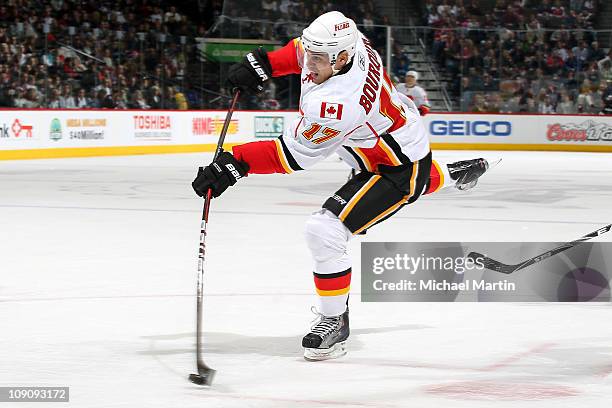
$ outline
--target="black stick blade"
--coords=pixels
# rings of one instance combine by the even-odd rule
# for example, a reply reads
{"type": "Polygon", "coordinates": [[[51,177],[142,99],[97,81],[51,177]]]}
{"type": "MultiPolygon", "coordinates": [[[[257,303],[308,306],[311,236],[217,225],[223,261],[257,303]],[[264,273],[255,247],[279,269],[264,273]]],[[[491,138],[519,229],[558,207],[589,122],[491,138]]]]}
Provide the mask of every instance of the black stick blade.
{"type": "Polygon", "coordinates": [[[212,369],[203,370],[198,374],[189,374],[189,380],[193,383],[198,385],[207,386],[211,386],[216,371],[212,369]]]}

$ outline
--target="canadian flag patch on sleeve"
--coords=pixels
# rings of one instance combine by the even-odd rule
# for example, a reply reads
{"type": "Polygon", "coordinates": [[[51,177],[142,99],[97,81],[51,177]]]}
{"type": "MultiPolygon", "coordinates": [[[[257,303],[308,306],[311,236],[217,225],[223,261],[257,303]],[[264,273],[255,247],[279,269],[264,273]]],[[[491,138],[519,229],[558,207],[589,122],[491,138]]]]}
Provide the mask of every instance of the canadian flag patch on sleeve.
{"type": "Polygon", "coordinates": [[[338,103],[322,102],[321,106],[320,117],[325,118],[341,120],[342,116],[342,111],[343,105],[338,103]]]}

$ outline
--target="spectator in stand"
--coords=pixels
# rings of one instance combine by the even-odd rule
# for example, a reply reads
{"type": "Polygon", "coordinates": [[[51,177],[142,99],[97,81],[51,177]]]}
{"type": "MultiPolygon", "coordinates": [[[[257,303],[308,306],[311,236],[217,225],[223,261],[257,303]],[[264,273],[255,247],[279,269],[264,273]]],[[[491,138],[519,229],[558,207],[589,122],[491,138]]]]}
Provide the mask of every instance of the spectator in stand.
{"type": "Polygon", "coordinates": [[[551,97],[547,95],[546,95],[543,100],[543,101],[539,103],[538,108],[538,112],[544,114],[552,114],[556,113],[556,111],[555,106],[551,97]]]}
{"type": "Polygon", "coordinates": [[[593,83],[598,83],[601,77],[601,74],[599,70],[596,62],[591,62],[589,65],[587,70],[583,74],[583,76],[593,83]]]}
{"type": "Polygon", "coordinates": [[[608,82],[612,81],[612,50],[610,50],[607,56],[597,62],[598,70],[599,70],[602,81],[608,82]]]}
{"type": "Polygon", "coordinates": [[[20,87],[16,87],[18,88],[12,90],[16,92],[11,95],[10,90],[8,92],[11,96],[12,102],[9,106],[17,108],[24,108],[26,103],[25,94],[25,90],[20,87]]]}
{"type": "Polygon", "coordinates": [[[563,85],[575,95],[576,94],[579,87],[579,84],[574,71],[570,71],[567,73],[567,77],[562,80],[561,84],[563,85]]]}
{"type": "Polygon", "coordinates": [[[150,105],[152,109],[161,109],[162,105],[162,97],[160,89],[158,85],[153,85],[150,89],[148,100],[149,107],[150,105]]]}
{"type": "Polygon", "coordinates": [[[72,109],[76,108],[76,103],[75,99],[73,95],[72,86],[68,83],[64,83],[61,94],[59,97],[59,102],[60,108],[67,109],[72,109]]]}
{"type": "Polygon", "coordinates": [[[564,62],[564,70],[567,74],[570,71],[574,72],[574,73],[578,71],[579,67],[579,62],[572,49],[567,49],[567,56],[564,62]]]}
{"type": "Polygon", "coordinates": [[[592,108],[593,113],[599,113],[604,107],[604,101],[607,94],[607,85],[605,81],[599,83],[598,88],[592,94],[593,106],[593,110],[592,108]]]}
{"type": "Polygon", "coordinates": [[[171,110],[177,109],[177,103],[176,103],[174,87],[172,86],[168,86],[165,91],[164,100],[164,109],[173,109],[171,110]]]}
{"type": "Polygon", "coordinates": [[[604,102],[604,106],[600,113],[602,115],[612,115],[612,93],[610,93],[605,97],[604,102]]]}
{"type": "Polygon", "coordinates": [[[604,50],[599,47],[599,42],[594,40],[591,44],[591,48],[588,60],[586,61],[591,62],[596,62],[601,60],[605,58],[606,54],[605,54],[604,50]]]}
{"type": "Polygon", "coordinates": [[[498,89],[498,85],[496,80],[491,77],[491,75],[487,72],[485,72],[482,78],[479,89],[483,91],[497,91],[498,89]]]}
{"type": "Polygon", "coordinates": [[[136,90],[133,94],[131,103],[129,106],[130,109],[138,109],[143,110],[150,109],[150,107],[147,103],[145,99],[141,90],[136,90]]]}
{"type": "Polygon", "coordinates": [[[75,108],[78,109],[83,109],[90,108],[91,106],[91,102],[89,98],[87,98],[85,89],[84,88],[80,88],[77,93],[77,97],[75,103],[75,108]]]}
{"type": "Polygon", "coordinates": [[[473,95],[473,106],[471,110],[472,112],[487,113],[488,109],[484,95],[477,93],[473,95]]]}
{"type": "Polygon", "coordinates": [[[412,99],[420,112],[421,116],[425,116],[430,110],[430,106],[426,91],[421,87],[417,85],[418,75],[417,71],[408,71],[405,76],[405,82],[397,86],[397,90],[412,99]]]}
{"type": "Polygon", "coordinates": [[[576,113],[574,102],[571,97],[568,93],[564,93],[561,98],[561,102],[558,103],[557,108],[557,113],[560,114],[572,114],[576,113]]]}
{"type": "Polygon", "coordinates": [[[40,107],[40,98],[39,94],[36,89],[37,88],[26,88],[25,95],[25,100],[22,107],[27,109],[38,108],[40,107]]]}
{"type": "Polygon", "coordinates": [[[47,102],[47,107],[51,109],[57,109],[61,108],[60,102],[59,97],[60,99],[60,93],[58,89],[54,88],[50,90],[49,95],[50,93],[49,98],[47,102]]]}
{"type": "Polygon", "coordinates": [[[98,86],[94,87],[94,91],[98,92],[101,90],[105,91],[104,92],[104,97],[107,95],[111,94],[113,85],[112,80],[109,76],[103,79],[103,81],[98,86]]]}
{"type": "Polygon", "coordinates": [[[124,90],[120,88],[117,88],[113,90],[112,97],[113,109],[126,109],[128,108],[127,97],[124,90]]]}
{"type": "Polygon", "coordinates": [[[372,16],[369,12],[364,14],[364,16],[361,22],[362,24],[363,33],[368,37],[370,38],[374,37],[375,33],[374,32],[374,21],[372,16]]]}
{"type": "Polygon", "coordinates": [[[0,90],[0,106],[15,107],[15,95],[16,93],[14,89],[2,89],[4,90],[0,90]]]}
{"type": "Polygon", "coordinates": [[[410,60],[406,54],[400,51],[396,51],[395,55],[393,57],[393,73],[397,76],[401,78],[405,77],[405,75],[410,69],[410,60]]]}
{"type": "Polygon", "coordinates": [[[92,104],[91,102],[92,107],[97,109],[101,109],[105,108],[104,103],[107,93],[105,89],[100,89],[97,91],[93,90],[91,91],[95,93],[95,97],[92,100],[92,104]]]}
{"type": "Polygon", "coordinates": [[[591,113],[595,110],[595,105],[593,100],[592,87],[591,82],[586,78],[581,86],[580,92],[577,98],[577,107],[578,113],[591,113]]]}
{"type": "Polygon", "coordinates": [[[187,110],[188,108],[188,104],[187,99],[184,93],[183,93],[177,88],[174,96],[176,104],[178,110],[187,110]]]}

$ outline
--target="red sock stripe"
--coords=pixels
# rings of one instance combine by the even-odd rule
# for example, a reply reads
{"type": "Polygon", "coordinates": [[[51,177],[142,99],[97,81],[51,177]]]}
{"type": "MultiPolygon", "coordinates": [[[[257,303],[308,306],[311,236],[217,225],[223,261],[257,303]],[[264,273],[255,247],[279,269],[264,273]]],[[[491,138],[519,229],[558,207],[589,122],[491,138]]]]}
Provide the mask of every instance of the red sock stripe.
{"type": "Polygon", "coordinates": [[[351,276],[350,270],[348,273],[342,276],[333,278],[321,278],[325,275],[318,274],[314,276],[315,286],[317,289],[326,291],[335,290],[340,290],[346,288],[350,286],[351,276]]]}

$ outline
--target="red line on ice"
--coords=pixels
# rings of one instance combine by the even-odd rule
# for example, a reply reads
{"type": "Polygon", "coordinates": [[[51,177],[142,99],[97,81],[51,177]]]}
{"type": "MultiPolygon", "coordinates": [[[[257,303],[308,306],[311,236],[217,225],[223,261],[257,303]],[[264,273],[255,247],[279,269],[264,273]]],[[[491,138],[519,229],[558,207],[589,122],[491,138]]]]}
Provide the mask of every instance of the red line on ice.
{"type": "Polygon", "coordinates": [[[528,356],[539,353],[548,349],[555,345],[554,343],[544,343],[533,347],[527,350],[513,355],[491,365],[483,367],[478,370],[482,371],[494,371],[499,369],[510,365],[528,356]]]}

